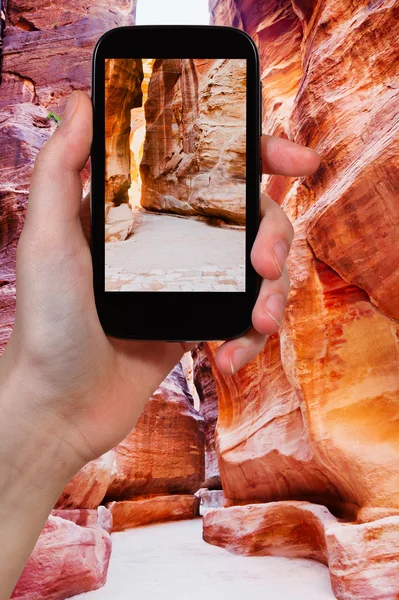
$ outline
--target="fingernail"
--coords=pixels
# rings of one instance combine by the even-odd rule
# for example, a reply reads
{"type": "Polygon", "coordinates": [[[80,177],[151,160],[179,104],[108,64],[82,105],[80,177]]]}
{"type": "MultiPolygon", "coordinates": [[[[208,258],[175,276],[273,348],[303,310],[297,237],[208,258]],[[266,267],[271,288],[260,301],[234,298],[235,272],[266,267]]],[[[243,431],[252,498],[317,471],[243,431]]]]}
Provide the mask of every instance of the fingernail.
{"type": "Polygon", "coordinates": [[[236,348],[238,349],[234,350],[230,356],[230,363],[231,373],[232,375],[236,372],[243,366],[246,364],[246,360],[247,354],[245,349],[243,348],[236,348]]]}
{"type": "Polygon", "coordinates": [[[286,244],[281,241],[277,241],[273,248],[273,255],[275,262],[276,266],[279,271],[281,277],[284,265],[286,260],[288,256],[289,250],[286,244]]]}
{"type": "Polygon", "coordinates": [[[310,153],[318,157],[320,157],[319,153],[315,150],[311,148],[305,146],[303,147],[310,155],[310,153]]]}
{"type": "Polygon", "coordinates": [[[70,96],[67,103],[63,114],[61,120],[61,125],[65,124],[69,121],[73,114],[76,108],[78,101],[78,95],[77,91],[74,91],[70,96]]]}
{"type": "Polygon", "coordinates": [[[281,325],[285,304],[284,298],[278,294],[269,296],[266,300],[265,305],[265,311],[274,322],[280,327],[281,325]]]}

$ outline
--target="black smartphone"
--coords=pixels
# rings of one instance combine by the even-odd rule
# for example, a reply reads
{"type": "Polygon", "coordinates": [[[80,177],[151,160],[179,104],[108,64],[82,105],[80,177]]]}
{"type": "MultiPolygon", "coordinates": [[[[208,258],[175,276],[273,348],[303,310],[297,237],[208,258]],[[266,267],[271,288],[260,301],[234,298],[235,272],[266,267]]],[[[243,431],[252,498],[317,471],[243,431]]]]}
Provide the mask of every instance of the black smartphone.
{"type": "Polygon", "coordinates": [[[257,47],[247,34],[235,28],[211,26],[133,26],[113,29],[101,37],[94,50],[93,63],[92,95],[94,110],[94,132],[91,161],[92,174],[91,181],[92,247],[96,306],[105,333],[119,338],[176,341],[223,340],[240,336],[250,328],[252,311],[259,289],[259,278],[251,265],[250,252],[259,226],[261,105],[259,59],[257,47]]]}

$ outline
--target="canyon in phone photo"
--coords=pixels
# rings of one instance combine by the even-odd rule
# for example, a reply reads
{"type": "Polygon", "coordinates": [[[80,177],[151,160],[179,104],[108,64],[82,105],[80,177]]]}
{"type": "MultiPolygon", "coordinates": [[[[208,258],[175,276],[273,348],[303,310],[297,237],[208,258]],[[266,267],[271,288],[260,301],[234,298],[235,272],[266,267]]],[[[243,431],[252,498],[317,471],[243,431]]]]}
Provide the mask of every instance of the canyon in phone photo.
{"type": "Polygon", "coordinates": [[[245,291],[246,151],[246,61],[242,59],[117,59],[105,60],[105,134],[106,156],[105,191],[105,290],[112,291],[245,291]]]}
{"type": "MultiPolygon", "coordinates": [[[[335,600],[397,600],[399,596],[399,107],[399,0],[210,0],[210,23],[238,27],[251,34],[260,51],[263,89],[263,132],[311,146],[321,154],[321,166],[314,175],[298,179],[264,175],[262,189],[284,208],[295,227],[295,237],[288,263],[292,286],[281,330],[270,338],[260,355],[230,378],[215,369],[216,343],[201,344],[185,356],[151,397],[136,427],[119,445],[81,470],[62,492],[13,593],[14,600],[60,600],[78,596],[80,600],[184,600],[335,600]]],[[[239,145],[223,136],[227,146],[198,157],[195,150],[217,131],[197,133],[212,110],[216,120],[222,96],[209,83],[223,72],[223,64],[175,63],[169,76],[160,62],[143,60],[122,73],[109,69],[115,105],[125,105],[107,125],[115,131],[114,145],[122,149],[109,164],[106,232],[112,256],[108,280],[117,288],[132,285],[126,274],[136,241],[151,229],[148,263],[167,245],[153,233],[163,219],[173,244],[187,224],[190,236],[202,228],[204,254],[211,236],[226,235],[233,250],[243,226],[239,203],[222,201],[228,213],[208,214],[209,199],[190,196],[198,177],[230,173],[237,193],[243,181],[239,145]],[[157,91],[151,104],[151,77],[154,88],[169,90],[168,104],[157,91]],[[117,81],[127,77],[129,93],[124,96],[117,81]],[[203,113],[197,113],[195,90],[203,99],[203,113]],[[188,110],[181,120],[184,87],[188,110]],[[170,177],[170,194],[161,186],[170,177]],[[184,121],[187,128],[183,143],[180,137],[184,121]]],[[[15,252],[24,220],[33,162],[38,151],[54,130],[72,89],[90,90],[91,53],[98,38],[111,27],[135,24],[135,0],[42,0],[0,0],[2,49],[0,96],[0,344],[3,349],[11,333],[15,311],[15,252]]],[[[81,173],[85,192],[88,188],[89,166],[81,173]]],[[[214,194],[227,193],[215,179],[214,194]]]]}

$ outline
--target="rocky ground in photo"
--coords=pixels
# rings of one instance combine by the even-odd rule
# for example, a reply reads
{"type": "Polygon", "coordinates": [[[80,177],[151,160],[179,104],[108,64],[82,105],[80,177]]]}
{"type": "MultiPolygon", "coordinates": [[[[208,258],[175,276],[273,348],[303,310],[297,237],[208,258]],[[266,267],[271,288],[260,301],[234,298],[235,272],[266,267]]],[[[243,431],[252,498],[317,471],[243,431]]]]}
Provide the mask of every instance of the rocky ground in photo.
{"type": "Polygon", "coordinates": [[[211,225],[203,221],[171,215],[146,212],[135,208],[132,234],[126,241],[107,242],[105,253],[105,270],[106,290],[111,291],[245,291],[245,228],[223,228],[211,225]]]}

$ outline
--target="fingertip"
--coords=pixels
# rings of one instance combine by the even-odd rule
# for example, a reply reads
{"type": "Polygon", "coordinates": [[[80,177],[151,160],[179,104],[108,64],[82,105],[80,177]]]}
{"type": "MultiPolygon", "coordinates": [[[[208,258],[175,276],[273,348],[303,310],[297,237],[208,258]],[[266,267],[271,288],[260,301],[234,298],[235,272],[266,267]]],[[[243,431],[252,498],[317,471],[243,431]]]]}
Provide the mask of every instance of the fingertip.
{"type": "Polygon", "coordinates": [[[232,363],[232,358],[231,353],[228,349],[228,342],[223,343],[217,350],[215,354],[215,363],[218,371],[224,375],[234,375],[234,367],[232,363]]]}
{"type": "Polygon", "coordinates": [[[272,253],[269,248],[265,248],[262,243],[262,241],[257,238],[254,243],[251,253],[251,262],[255,270],[263,279],[273,280],[278,280],[281,276],[282,272],[272,253]]]}
{"type": "Polygon", "coordinates": [[[303,152],[304,165],[303,165],[307,172],[303,175],[309,175],[315,172],[319,167],[321,162],[321,158],[317,151],[311,148],[303,146],[302,148],[303,152]]]}
{"type": "Polygon", "coordinates": [[[83,169],[89,157],[92,139],[92,104],[88,95],[84,92],[80,90],[74,90],[69,98],[59,125],[53,135],[45,145],[39,155],[39,160],[47,165],[51,164],[60,169],[80,172],[83,169]]]}
{"type": "Polygon", "coordinates": [[[279,331],[280,325],[274,317],[263,309],[260,306],[256,305],[253,311],[252,318],[252,322],[255,329],[258,333],[268,336],[272,335],[279,331]]]}
{"type": "Polygon", "coordinates": [[[320,157],[317,151],[311,148],[300,145],[290,140],[278,137],[266,135],[262,137],[261,145],[262,155],[262,162],[265,173],[297,177],[309,175],[316,171],[320,164],[320,157]]]}

